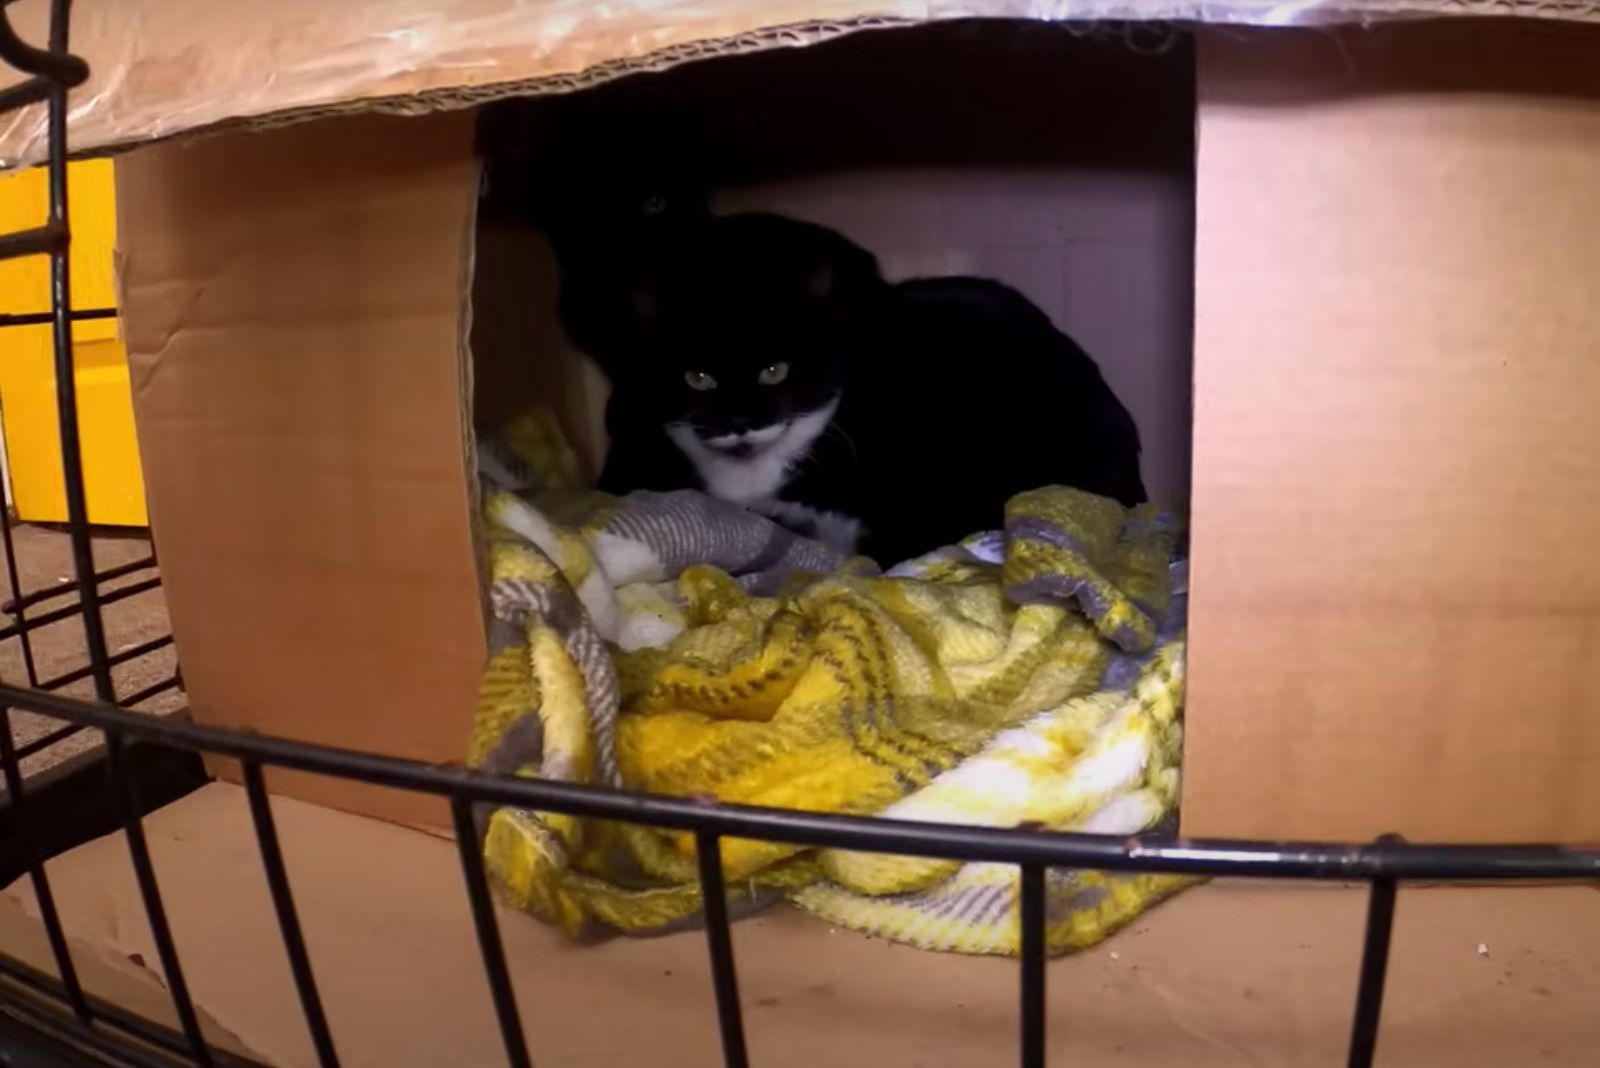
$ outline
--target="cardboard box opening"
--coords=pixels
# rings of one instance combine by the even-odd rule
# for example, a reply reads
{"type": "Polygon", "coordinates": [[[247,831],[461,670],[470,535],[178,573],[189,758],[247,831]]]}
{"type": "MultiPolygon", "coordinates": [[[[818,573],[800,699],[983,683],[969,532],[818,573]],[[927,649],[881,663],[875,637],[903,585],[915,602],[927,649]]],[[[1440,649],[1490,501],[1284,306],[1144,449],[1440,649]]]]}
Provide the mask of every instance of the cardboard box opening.
{"type": "Polygon", "coordinates": [[[651,195],[708,190],[715,213],[762,211],[826,225],[875,254],[891,282],[921,276],[970,275],[999,280],[1017,288],[1090,353],[1140,427],[1146,484],[1154,501],[1182,508],[1188,504],[1193,265],[1194,72],[1190,38],[1174,32],[1152,53],[1135,52],[1119,37],[1054,26],[981,21],[860,35],[808,49],[713,59],[562,96],[491,105],[482,116],[478,142],[488,170],[478,219],[471,336],[474,423],[480,435],[535,399],[555,404],[588,472],[597,471],[604,454],[604,381],[563,334],[554,309],[556,266],[531,217],[539,201],[558,213],[599,187],[620,216],[651,195]],[[959,83],[944,75],[952,68],[968,72],[959,83]]]}

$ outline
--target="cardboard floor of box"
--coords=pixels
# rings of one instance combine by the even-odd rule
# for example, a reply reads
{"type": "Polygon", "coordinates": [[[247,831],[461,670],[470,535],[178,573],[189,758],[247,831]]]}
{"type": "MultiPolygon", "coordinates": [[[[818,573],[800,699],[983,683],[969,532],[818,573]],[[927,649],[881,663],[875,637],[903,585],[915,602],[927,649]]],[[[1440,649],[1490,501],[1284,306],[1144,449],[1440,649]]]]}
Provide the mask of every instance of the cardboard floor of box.
{"type": "MultiPolygon", "coordinates": [[[[1358,889],[1241,883],[1202,886],[1163,906],[1102,948],[1052,964],[1049,974],[1050,1055],[1054,1063],[1105,1066],[1330,1066],[1343,1063],[1366,897],[1358,889]]],[[[299,906],[344,1065],[503,1065],[452,845],[427,834],[280,798],[274,805],[299,906]]],[[[1402,891],[1379,1056],[1383,1066],[1593,1065],[1600,1032],[1600,894],[1590,885],[1538,888],[1418,888],[1402,891]]],[[[940,956],[868,940],[780,909],[737,924],[735,942],[753,1062],[767,1068],[828,1063],[921,1066],[1008,1064],[1016,1055],[1016,965],[1010,961],[940,956]]],[[[148,818],[148,834],[189,982],[218,1042],[276,1065],[314,1064],[277,937],[242,790],[216,783],[148,818]]],[[[535,1062],[558,1066],[717,1064],[714,1014],[700,933],[573,946],[522,915],[502,911],[500,919],[535,1062]]],[[[166,1009],[123,842],[115,837],[90,843],[51,862],[49,873],[90,989],[151,1014],[166,1009]]],[[[0,895],[0,950],[42,965],[45,949],[25,880],[0,895]]]]}

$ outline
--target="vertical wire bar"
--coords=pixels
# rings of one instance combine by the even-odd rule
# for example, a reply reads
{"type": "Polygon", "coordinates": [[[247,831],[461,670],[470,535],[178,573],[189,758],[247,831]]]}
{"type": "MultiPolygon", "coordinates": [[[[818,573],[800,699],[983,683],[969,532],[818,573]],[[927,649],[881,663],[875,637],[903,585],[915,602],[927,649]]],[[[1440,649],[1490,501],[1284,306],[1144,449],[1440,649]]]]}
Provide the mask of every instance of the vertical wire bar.
{"type": "Polygon", "coordinates": [[[1020,1004],[1019,1008],[1021,1064],[1025,1068],[1042,1068],[1046,1060],[1045,1047],[1045,869],[1038,864],[1023,864],[1020,870],[1020,1004]]]}
{"type": "Polygon", "coordinates": [[[39,681],[30,632],[26,617],[26,607],[22,602],[24,594],[20,587],[20,578],[15,551],[11,518],[8,514],[0,525],[0,538],[3,542],[4,555],[8,580],[15,606],[7,613],[13,617],[18,627],[18,636],[29,688],[38,689],[39,681]]]}
{"type": "MultiPolygon", "coordinates": [[[[98,700],[110,704],[116,700],[107,650],[84,489],[72,335],[69,239],[51,252],[52,334],[59,434],[63,463],[63,483],[70,538],[87,651],[98,700]]],[[[176,952],[144,834],[137,795],[125,766],[122,738],[113,732],[105,733],[107,770],[123,810],[124,829],[138,886],[171,997],[194,1064],[208,1068],[212,1063],[176,952]]],[[[59,83],[51,91],[48,104],[48,222],[70,235],[67,188],[67,90],[59,83]]],[[[67,54],[70,0],[52,0],[48,49],[57,56],[67,54]]]]}
{"type": "Polygon", "coordinates": [[[720,837],[710,831],[696,831],[695,835],[699,880],[704,903],[704,919],[725,1068],[748,1068],[748,1058],[731,939],[730,925],[720,851],[720,837]]]}
{"type": "MultiPolygon", "coordinates": [[[[69,239],[50,253],[53,349],[59,435],[63,461],[63,483],[70,538],[87,650],[98,699],[111,704],[115,699],[94,564],[83,477],[71,316],[69,239]]],[[[67,90],[59,84],[51,90],[48,106],[48,163],[49,223],[70,235],[67,188],[67,90]]],[[[57,56],[67,52],[69,0],[52,0],[49,47],[57,56]]]]}
{"type": "Polygon", "coordinates": [[[79,1020],[86,1025],[92,1023],[92,1017],[73,963],[53,895],[40,854],[36,837],[26,807],[24,784],[11,731],[10,709],[0,705],[0,763],[3,767],[4,783],[24,841],[24,848],[35,897],[58,973],[73,1011],[79,1020]]]}
{"type": "Polygon", "coordinates": [[[1362,958],[1348,1059],[1348,1068],[1370,1068],[1373,1062],[1385,988],[1396,898],[1396,884],[1393,878],[1380,877],[1373,880],[1370,892],[1362,958]]]}
{"type": "Polygon", "coordinates": [[[191,1058],[195,1064],[207,1068],[213,1063],[201,1030],[197,1014],[180,964],[170,926],[165,912],[143,829],[137,795],[124,764],[123,741],[120,735],[107,731],[105,741],[108,771],[122,808],[125,834],[138,886],[157,953],[182,1031],[189,1044],[191,1058]]]}
{"type": "Polygon", "coordinates": [[[339,1063],[325,1013],[321,1002],[292,895],[261,766],[256,761],[243,761],[242,765],[244,782],[268,884],[296,989],[319,1064],[324,1068],[338,1068],[339,1063]]]}
{"type": "Polygon", "coordinates": [[[450,800],[456,841],[485,972],[510,1068],[531,1068],[531,1063],[488,887],[469,800],[453,795],[450,800]]]}

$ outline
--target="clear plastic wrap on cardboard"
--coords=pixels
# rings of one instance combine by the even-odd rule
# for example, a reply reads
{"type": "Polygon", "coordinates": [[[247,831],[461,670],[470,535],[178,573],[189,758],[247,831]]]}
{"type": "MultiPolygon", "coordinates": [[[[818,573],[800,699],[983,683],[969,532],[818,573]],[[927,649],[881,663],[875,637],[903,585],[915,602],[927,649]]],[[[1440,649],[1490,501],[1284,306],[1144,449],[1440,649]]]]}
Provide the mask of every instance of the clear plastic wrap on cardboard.
{"type": "MultiPolygon", "coordinates": [[[[72,94],[70,137],[73,152],[94,152],[228,123],[279,121],[350,108],[410,112],[470,104],[517,93],[562,91],[637,70],[657,69],[704,56],[806,44],[860,29],[973,17],[1089,22],[1170,21],[1271,25],[1316,24],[1437,15],[1518,15],[1600,21],[1600,0],[794,0],[348,0],[277,0],[273,3],[220,3],[215,0],[79,0],[73,8],[72,49],[91,63],[91,79],[72,94]]],[[[44,110],[38,106],[0,118],[0,166],[34,163],[44,155],[44,110]]],[[[43,42],[48,0],[24,0],[8,8],[23,38],[43,42]]],[[[18,77],[7,71],[0,85],[18,77]]]]}

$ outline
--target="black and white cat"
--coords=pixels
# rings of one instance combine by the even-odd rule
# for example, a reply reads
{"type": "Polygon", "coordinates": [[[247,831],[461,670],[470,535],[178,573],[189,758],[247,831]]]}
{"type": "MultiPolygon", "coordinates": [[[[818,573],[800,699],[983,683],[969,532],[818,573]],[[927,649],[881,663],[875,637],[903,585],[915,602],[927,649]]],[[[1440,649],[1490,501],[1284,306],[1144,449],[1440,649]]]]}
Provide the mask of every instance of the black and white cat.
{"type": "Polygon", "coordinates": [[[1002,524],[1004,503],[1014,493],[1054,483],[1073,486],[1132,504],[1144,501],[1137,428],[1088,355],[1021,294],[995,281],[944,277],[889,284],[871,254],[827,228],[772,215],[746,214],[674,222],[633,247],[606,287],[564,286],[563,307],[569,330],[606,371],[613,385],[606,421],[612,444],[599,485],[609,492],[695,488],[763,512],[797,531],[870,556],[886,565],[1002,524]]]}

